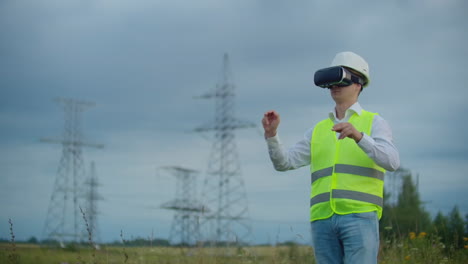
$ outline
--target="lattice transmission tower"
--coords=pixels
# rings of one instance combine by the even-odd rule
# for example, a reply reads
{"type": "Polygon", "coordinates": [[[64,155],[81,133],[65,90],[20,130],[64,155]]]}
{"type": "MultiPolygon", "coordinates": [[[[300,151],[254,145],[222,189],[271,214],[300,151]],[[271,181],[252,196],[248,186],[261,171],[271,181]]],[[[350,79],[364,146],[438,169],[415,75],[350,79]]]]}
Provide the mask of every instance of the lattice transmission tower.
{"type": "Polygon", "coordinates": [[[65,115],[65,121],[62,139],[41,139],[42,142],[53,143],[57,143],[62,145],[62,153],[47,213],[43,234],[46,239],[54,240],[58,241],[62,244],[66,242],[82,242],[86,237],[86,231],[80,210],[80,206],[84,207],[85,203],[84,199],[85,195],[84,182],[85,174],[82,151],[82,147],[103,148],[103,145],[87,143],[83,142],[82,128],[81,123],[81,113],[87,108],[94,106],[94,103],[62,98],[55,100],[62,105],[65,115]]]}
{"type": "Polygon", "coordinates": [[[90,239],[95,242],[99,242],[100,240],[99,225],[98,227],[97,215],[99,214],[97,202],[103,198],[98,192],[98,186],[100,186],[97,175],[94,161],[91,163],[90,174],[88,178],[85,182],[85,185],[87,190],[85,194],[85,199],[87,203],[86,214],[88,224],[89,232],[90,239]]]}
{"type": "Polygon", "coordinates": [[[175,211],[169,237],[170,243],[174,245],[195,245],[200,238],[199,225],[199,216],[204,208],[200,202],[196,198],[196,188],[195,175],[197,171],[174,166],[172,167],[164,167],[164,169],[169,170],[176,178],[176,188],[175,199],[172,200],[161,205],[162,208],[175,211]]]}
{"type": "Polygon", "coordinates": [[[248,242],[251,238],[251,228],[248,209],[248,204],[245,186],[241,173],[241,169],[235,139],[235,129],[254,127],[253,123],[238,120],[235,116],[235,86],[233,82],[228,53],[224,53],[222,73],[214,91],[201,96],[200,98],[215,99],[215,118],[214,123],[195,129],[196,132],[214,131],[214,140],[212,147],[206,176],[203,183],[202,202],[208,209],[203,213],[202,224],[203,236],[206,241],[216,245],[229,245],[236,242],[248,242]]]}
{"type": "Polygon", "coordinates": [[[416,191],[419,191],[419,173],[413,178],[412,173],[408,168],[399,167],[396,171],[387,171],[385,177],[384,189],[386,194],[389,194],[386,197],[386,203],[393,206],[397,205],[398,201],[400,195],[403,190],[403,178],[409,176],[415,181],[416,191]]]}

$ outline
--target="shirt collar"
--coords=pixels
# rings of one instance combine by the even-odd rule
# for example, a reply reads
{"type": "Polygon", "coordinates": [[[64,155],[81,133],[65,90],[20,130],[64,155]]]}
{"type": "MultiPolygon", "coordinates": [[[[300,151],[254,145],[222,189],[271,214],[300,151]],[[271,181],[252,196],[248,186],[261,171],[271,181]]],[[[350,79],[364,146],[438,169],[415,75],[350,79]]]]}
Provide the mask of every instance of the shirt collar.
{"type": "Polygon", "coordinates": [[[363,109],[362,108],[358,102],[357,102],[347,109],[345,113],[345,117],[341,120],[340,120],[336,117],[336,113],[335,109],[329,112],[329,118],[333,121],[346,121],[355,113],[359,115],[360,115],[363,109]]]}

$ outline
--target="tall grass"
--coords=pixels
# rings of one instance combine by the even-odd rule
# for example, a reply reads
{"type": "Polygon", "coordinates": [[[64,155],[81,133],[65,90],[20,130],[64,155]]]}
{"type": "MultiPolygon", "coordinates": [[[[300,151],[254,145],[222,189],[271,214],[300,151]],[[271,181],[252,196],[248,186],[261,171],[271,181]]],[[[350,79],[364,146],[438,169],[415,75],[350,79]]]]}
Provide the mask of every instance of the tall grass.
{"type": "Polygon", "coordinates": [[[93,236],[91,228],[88,223],[88,221],[85,213],[81,207],[81,205],[79,208],[82,214],[83,219],[86,227],[86,229],[88,236],[88,243],[92,251],[91,254],[91,263],[93,264],[97,264],[96,259],[96,251],[97,247],[93,240],[93,236]]]}
{"type": "Polygon", "coordinates": [[[8,252],[9,251],[7,256],[8,260],[8,262],[12,264],[16,264],[19,263],[20,259],[20,255],[17,253],[17,249],[15,241],[15,237],[13,227],[13,223],[11,219],[9,219],[10,239],[10,244],[8,248],[8,252]]]}
{"type": "Polygon", "coordinates": [[[425,232],[421,232],[417,234],[411,231],[407,237],[398,237],[394,235],[387,236],[385,240],[381,242],[381,246],[380,263],[413,263],[430,264],[453,263],[468,263],[468,249],[457,249],[452,245],[446,245],[441,242],[441,238],[435,234],[428,234],[425,232]]]}
{"type": "MultiPolygon", "coordinates": [[[[93,262],[86,262],[83,257],[78,259],[77,256],[84,256],[92,254],[92,250],[88,248],[79,248],[76,252],[66,250],[61,248],[42,248],[37,245],[23,245],[17,249],[22,257],[20,263],[29,264],[43,264],[58,263],[62,264],[89,263],[109,264],[118,263],[139,264],[162,263],[173,264],[182,263],[186,264],[191,263],[216,264],[236,264],[247,263],[251,264],[258,263],[266,264],[299,263],[314,263],[311,248],[297,245],[292,246],[272,247],[246,247],[239,250],[233,248],[231,254],[226,254],[226,249],[214,248],[184,248],[162,247],[143,247],[125,248],[128,258],[122,258],[123,247],[103,247],[98,250],[93,262]]],[[[4,255],[0,253],[0,263],[8,263],[4,255]]],[[[0,249],[8,245],[0,244],[0,249]]]]}
{"type": "MultiPolygon", "coordinates": [[[[286,246],[257,246],[237,248],[232,248],[228,251],[224,248],[186,248],[164,247],[118,247],[102,246],[87,263],[83,257],[79,258],[76,256],[90,256],[95,253],[88,247],[78,248],[76,252],[60,248],[42,248],[37,245],[20,245],[16,247],[16,254],[21,255],[21,259],[16,257],[17,262],[11,262],[9,255],[3,252],[11,246],[7,244],[0,244],[0,263],[49,264],[53,263],[64,264],[86,263],[113,264],[121,263],[130,264],[152,264],[156,263],[169,264],[256,264],[286,264],[315,263],[312,248],[304,245],[293,244],[286,246]]],[[[437,264],[443,263],[462,264],[468,263],[468,249],[446,251],[447,246],[437,242],[437,238],[432,238],[428,235],[417,234],[414,238],[409,237],[386,241],[382,241],[379,257],[379,263],[393,264],[406,263],[437,264]]]]}
{"type": "MultiPolygon", "coordinates": [[[[310,246],[293,243],[280,246],[241,246],[228,248],[204,247],[127,247],[122,230],[120,234],[123,246],[107,246],[103,245],[98,248],[92,239],[92,234],[83,211],[82,212],[89,236],[87,245],[62,248],[58,247],[42,247],[36,244],[16,244],[13,226],[13,222],[9,219],[11,239],[6,243],[0,243],[0,263],[21,264],[77,264],[151,264],[155,263],[170,264],[270,264],[299,264],[304,263],[315,264],[313,250],[310,246]]],[[[424,232],[417,234],[413,232],[406,236],[399,235],[389,228],[382,235],[383,239],[380,244],[379,263],[386,264],[413,263],[430,264],[464,264],[468,263],[468,245],[463,249],[458,249],[453,245],[444,245],[436,234],[428,234],[424,232]]],[[[465,243],[468,244],[468,238],[465,238],[465,243]]]]}

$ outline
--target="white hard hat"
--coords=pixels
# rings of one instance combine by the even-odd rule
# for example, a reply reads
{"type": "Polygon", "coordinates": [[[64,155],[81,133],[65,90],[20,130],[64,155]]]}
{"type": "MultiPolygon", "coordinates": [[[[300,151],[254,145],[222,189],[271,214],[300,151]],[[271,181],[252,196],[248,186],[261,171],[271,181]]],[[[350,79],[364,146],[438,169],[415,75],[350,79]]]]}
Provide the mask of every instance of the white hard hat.
{"type": "Polygon", "coordinates": [[[364,85],[363,83],[363,87],[366,87],[370,83],[369,66],[367,62],[360,56],[352,52],[346,51],[348,52],[343,52],[337,53],[331,64],[331,66],[342,66],[353,69],[354,70],[362,74],[365,78],[366,79],[364,85]]]}

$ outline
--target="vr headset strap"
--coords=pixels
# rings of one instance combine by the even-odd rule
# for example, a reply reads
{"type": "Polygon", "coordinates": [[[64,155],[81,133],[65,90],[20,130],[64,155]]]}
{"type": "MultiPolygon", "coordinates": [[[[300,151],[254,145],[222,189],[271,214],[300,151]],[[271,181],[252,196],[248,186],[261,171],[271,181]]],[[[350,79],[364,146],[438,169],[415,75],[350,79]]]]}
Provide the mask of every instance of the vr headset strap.
{"type": "Polygon", "coordinates": [[[357,76],[352,73],[351,74],[351,81],[355,83],[357,83],[363,85],[364,83],[363,79],[357,76]]]}

